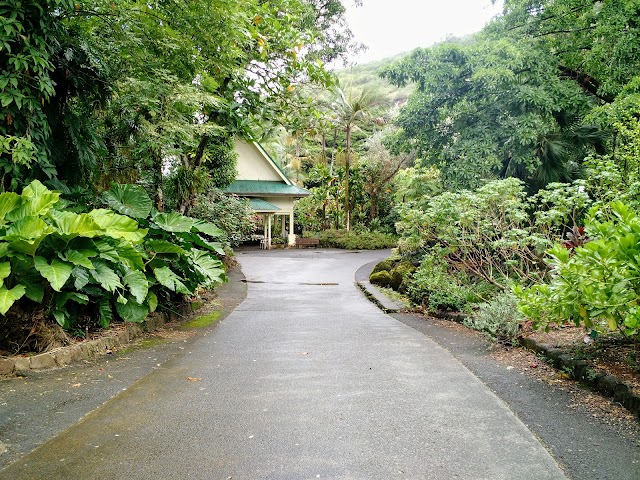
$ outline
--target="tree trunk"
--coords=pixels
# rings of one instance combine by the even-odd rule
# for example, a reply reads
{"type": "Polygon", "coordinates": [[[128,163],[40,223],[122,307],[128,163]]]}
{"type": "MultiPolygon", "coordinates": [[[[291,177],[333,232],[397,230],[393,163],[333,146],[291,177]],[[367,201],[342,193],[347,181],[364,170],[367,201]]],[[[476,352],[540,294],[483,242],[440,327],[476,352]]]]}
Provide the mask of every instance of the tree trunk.
{"type": "Polygon", "coordinates": [[[193,167],[196,168],[202,164],[202,160],[209,141],[209,136],[205,134],[202,136],[200,141],[193,159],[193,167]]]}
{"type": "Polygon", "coordinates": [[[337,137],[337,128],[334,127],[333,144],[333,148],[331,154],[330,173],[332,176],[334,166],[336,149],[337,137]]]}
{"type": "Polygon", "coordinates": [[[346,132],[345,173],[345,212],[346,230],[350,232],[350,194],[349,190],[350,170],[350,153],[351,131],[351,127],[347,125],[346,132]]]}
{"type": "Polygon", "coordinates": [[[377,213],[377,194],[373,189],[370,193],[370,214],[369,212],[370,217],[369,219],[371,223],[373,221],[377,213]]]}
{"type": "Polygon", "coordinates": [[[322,157],[323,163],[325,166],[327,162],[326,151],[326,135],[324,131],[323,131],[321,136],[322,148],[322,157]]]}
{"type": "Polygon", "coordinates": [[[153,180],[155,193],[154,197],[155,203],[155,208],[160,212],[164,212],[164,198],[162,186],[163,181],[162,176],[162,169],[163,165],[162,158],[162,154],[154,149],[153,154],[154,158],[153,165],[154,165],[153,172],[153,180]]]}

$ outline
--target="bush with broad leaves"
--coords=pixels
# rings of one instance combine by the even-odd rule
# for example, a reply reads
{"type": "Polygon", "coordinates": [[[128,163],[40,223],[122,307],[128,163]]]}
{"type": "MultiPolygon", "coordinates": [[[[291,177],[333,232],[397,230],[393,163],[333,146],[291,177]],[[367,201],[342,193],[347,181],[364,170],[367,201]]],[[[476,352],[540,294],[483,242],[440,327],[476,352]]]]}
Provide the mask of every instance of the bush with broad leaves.
{"type": "Polygon", "coordinates": [[[49,190],[40,182],[34,181],[19,194],[10,191],[0,195],[0,314],[7,315],[21,303],[25,311],[39,305],[65,329],[74,328],[79,317],[89,317],[102,327],[107,327],[116,316],[125,321],[140,322],[158,307],[158,298],[167,299],[177,295],[192,295],[202,288],[208,288],[226,280],[224,265],[218,257],[224,255],[224,244],[219,241],[225,234],[215,225],[175,213],[160,213],[152,210],[152,202],[142,187],[131,185],[116,185],[102,197],[110,209],[94,209],[83,214],[67,211],[59,192],[49,190]]]}

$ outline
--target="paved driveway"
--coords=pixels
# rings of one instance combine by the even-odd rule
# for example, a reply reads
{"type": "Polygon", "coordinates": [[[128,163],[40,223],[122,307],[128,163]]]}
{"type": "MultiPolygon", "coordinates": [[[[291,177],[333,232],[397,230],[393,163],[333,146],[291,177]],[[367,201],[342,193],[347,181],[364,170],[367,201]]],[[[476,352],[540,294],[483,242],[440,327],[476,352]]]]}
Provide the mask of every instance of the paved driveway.
{"type": "Polygon", "coordinates": [[[547,451],[502,402],[450,354],[423,335],[377,310],[354,285],[354,274],[360,266],[384,257],[384,253],[323,250],[241,252],[238,257],[249,286],[246,300],[213,331],[190,345],[189,350],[149,375],[74,426],[0,474],[1,478],[164,479],[385,479],[557,479],[565,477],[547,451]]]}

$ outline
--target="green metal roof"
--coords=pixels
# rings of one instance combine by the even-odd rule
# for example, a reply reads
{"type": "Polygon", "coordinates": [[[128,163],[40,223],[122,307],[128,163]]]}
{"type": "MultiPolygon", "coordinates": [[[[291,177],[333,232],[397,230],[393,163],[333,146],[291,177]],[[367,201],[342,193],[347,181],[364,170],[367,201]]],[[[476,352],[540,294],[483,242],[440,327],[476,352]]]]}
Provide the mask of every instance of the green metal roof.
{"type": "Polygon", "coordinates": [[[236,180],[223,191],[241,196],[286,196],[301,197],[311,195],[308,190],[292,185],[288,185],[284,182],[274,181],[248,180],[236,180]]]}
{"type": "Polygon", "coordinates": [[[281,210],[280,208],[270,203],[258,198],[248,198],[249,202],[252,209],[256,212],[276,212],[281,210]]]}

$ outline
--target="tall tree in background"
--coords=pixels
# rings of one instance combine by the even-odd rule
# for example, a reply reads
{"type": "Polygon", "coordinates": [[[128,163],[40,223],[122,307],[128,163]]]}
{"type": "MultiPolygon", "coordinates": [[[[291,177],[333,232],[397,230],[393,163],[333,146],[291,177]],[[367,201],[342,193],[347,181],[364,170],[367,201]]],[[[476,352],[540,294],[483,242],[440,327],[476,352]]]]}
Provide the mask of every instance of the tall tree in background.
{"type": "Polygon", "coordinates": [[[403,130],[405,141],[398,144],[407,149],[415,149],[423,164],[437,166],[442,172],[442,178],[447,188],[476,188],[486,179],[501,176],[516,176],[538,185],[538,179],[561,181],[571,178],[570,166],[579,162],[583,150],[566,148],[551,161],[552,153],[559,154],[561,145],[559,139],[567,139],[591,108],[591,103],[575,82],[559,75],[555,59],[545,51],[523,42],[480,37],[474,44],[444,44],[427,50],[417,50],[409,57],[385,70],[382,74],[400,86],[410,80],[417,83],[418,88],[400,114],[396,122],[403,130]]]}
{"type": "Polygon", "coordinates": [[[344,130],[346,135],[345,146],[345,227],[348,232],[350,229],[350,203],[349,184],[351,152],[351,135],[357,121],[362,120],[368,117],[373,107],[379,103],[380,99],[374,91],[367,89],[357,92],[351,89],[346,92],[339,87],[334,89],[336,98],[332,105],[332,109],[336,119],[336,123],[344,130]]]}

